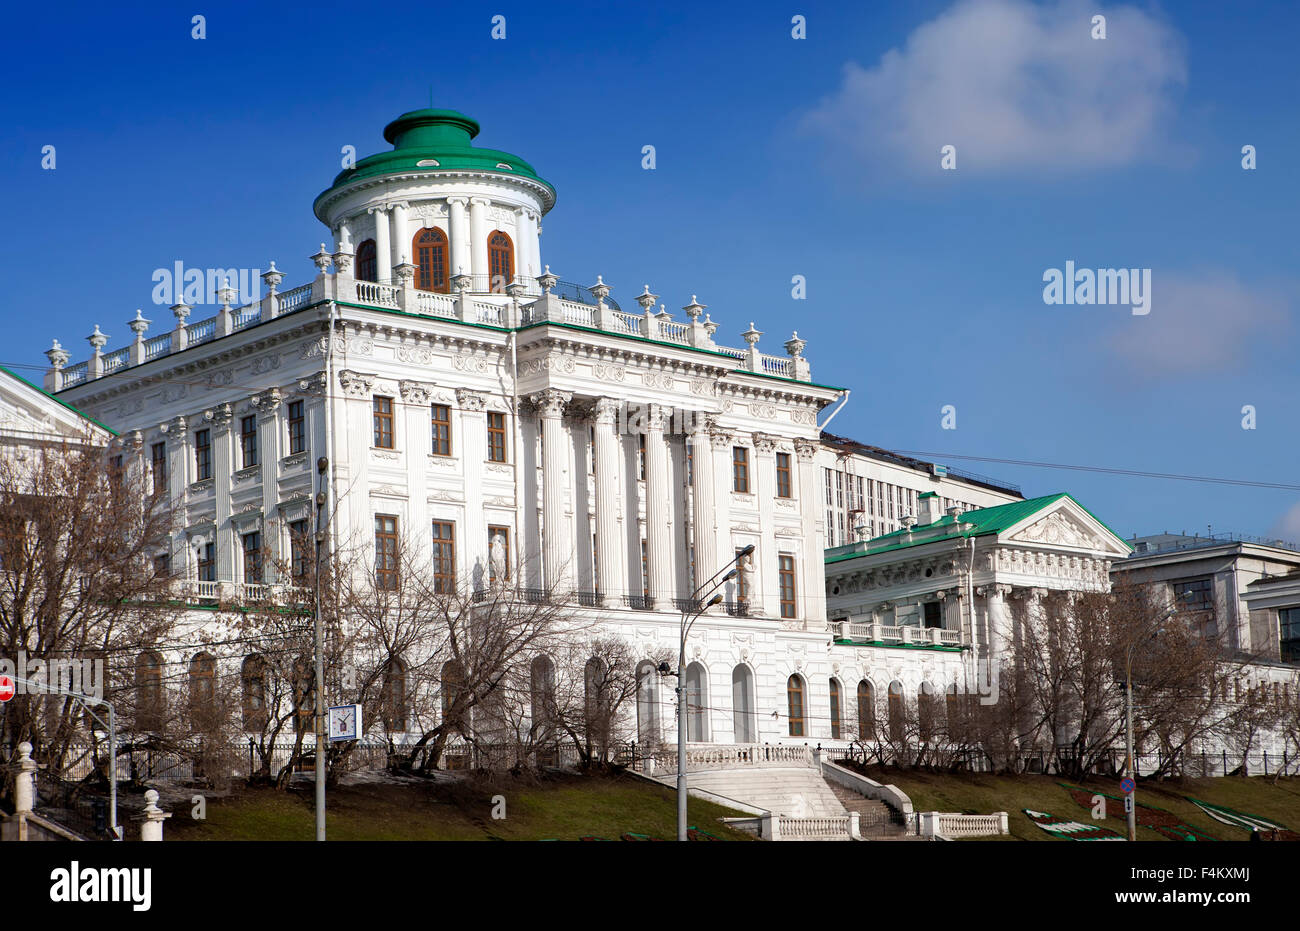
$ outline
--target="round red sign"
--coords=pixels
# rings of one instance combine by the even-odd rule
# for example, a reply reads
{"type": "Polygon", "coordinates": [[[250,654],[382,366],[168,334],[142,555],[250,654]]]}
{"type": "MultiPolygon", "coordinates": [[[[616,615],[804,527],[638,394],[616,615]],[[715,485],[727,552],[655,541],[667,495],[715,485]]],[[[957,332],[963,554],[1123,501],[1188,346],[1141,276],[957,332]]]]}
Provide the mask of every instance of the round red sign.
{"type": "Polygon", "coordinates": [[[15,695],[16,689],[14,680],[11,677],[7,676],[0,676],[0,702],[7,702],[15,695]]]}

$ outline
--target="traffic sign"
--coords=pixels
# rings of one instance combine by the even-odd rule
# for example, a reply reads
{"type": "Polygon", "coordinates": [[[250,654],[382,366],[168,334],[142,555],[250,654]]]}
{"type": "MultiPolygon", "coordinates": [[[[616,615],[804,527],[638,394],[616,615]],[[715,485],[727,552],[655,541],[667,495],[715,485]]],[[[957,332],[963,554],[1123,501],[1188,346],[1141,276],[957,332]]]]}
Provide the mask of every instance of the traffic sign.
{"type": "Polygon", "coordinates": [[[1121,790],[1126,794],[1131,794],[1135,789],[1135,780],[1129,777],[1125,777],[1120,784],[1121,790]]]}
{"type": "Polygon", "coordinates": [[[6,675],[0,675],[0,703],[8,702],[16,694],[16,686],[13,678],[6,675]]]}

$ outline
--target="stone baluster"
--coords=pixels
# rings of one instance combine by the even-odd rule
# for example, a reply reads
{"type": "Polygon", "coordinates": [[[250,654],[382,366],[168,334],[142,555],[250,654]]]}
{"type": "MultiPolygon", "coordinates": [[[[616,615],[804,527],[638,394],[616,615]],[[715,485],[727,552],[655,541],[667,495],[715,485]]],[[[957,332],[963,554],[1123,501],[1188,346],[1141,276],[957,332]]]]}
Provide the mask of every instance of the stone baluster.
{"type": "Polygon", "coordinates": [[[415,265],[406,260],[406,256],[402,255],[401,260],[394,268],[400,290],[398,294],[399,307],[405,312],[412,313],[418,311],[414,282],[416,269],[415,265]]]}

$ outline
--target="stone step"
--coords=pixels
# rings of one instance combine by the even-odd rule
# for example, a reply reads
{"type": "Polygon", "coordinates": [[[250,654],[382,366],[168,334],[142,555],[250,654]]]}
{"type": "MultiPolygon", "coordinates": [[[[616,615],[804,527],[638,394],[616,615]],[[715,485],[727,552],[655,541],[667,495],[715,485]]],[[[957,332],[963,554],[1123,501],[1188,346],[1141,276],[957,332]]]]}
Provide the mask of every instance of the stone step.
{"type": "Polygon", "coordinates": [[[877,839],[904,839],[908,836],[901,815],[879,800],[869,799],[849,788],[828,779],[827,784],[847,811],[858,811],[860,818],[859,831],[862,836],[877,839]]]}

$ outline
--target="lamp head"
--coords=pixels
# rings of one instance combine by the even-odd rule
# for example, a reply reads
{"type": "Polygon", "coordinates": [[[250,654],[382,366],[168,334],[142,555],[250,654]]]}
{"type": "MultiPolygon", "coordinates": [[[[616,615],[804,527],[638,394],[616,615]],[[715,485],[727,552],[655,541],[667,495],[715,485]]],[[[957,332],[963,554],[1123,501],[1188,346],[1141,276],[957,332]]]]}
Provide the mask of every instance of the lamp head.
{"type": "Polygon", "coordinates": [[[749,544],[742,549],[739,554],[742,557],[747,557],[753,553],[755,549],[755,544],[749,544]]]}
{"type": "Polygon", "coordinates": [[[715,595],[706,603],[705,608],[710,608],[722,603],[723,597],[720,593],[715,595]]]}
{"type": "Polygon", "coordinates": [[[723,582],[729,581],[735,578],[738,573],[736,569],[731,569],[723,578],[723,582]]]}

